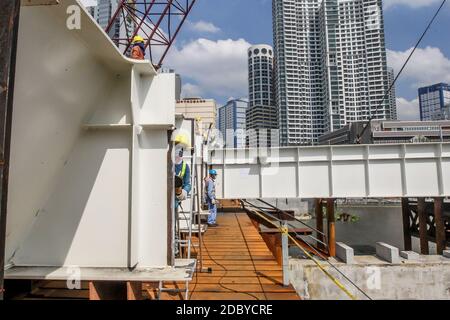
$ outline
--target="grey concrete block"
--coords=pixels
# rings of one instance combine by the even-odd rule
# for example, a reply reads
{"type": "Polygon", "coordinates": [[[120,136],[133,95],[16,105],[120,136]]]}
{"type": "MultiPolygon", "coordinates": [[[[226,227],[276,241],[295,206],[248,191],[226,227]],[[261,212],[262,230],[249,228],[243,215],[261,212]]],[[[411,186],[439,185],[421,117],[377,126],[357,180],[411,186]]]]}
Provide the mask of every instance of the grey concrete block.
{"type": "Polygon", "coordinates": [[[443,256],[447,258],[450,258],[450,250],[444,250],[443,252],[443,256]]]}
{"type": "Polygon", "coordinates": [[[337,242],[336,245],[336,256],[341,260],[347,264],[352,264],[354,261],[354,249],[345,244],[341,242],[337,242]]]}
{"type": "Polygon", "coordinates": [[[401,251],[400,254],[401,257],[408,260],[419,260],[420,255],[417,253],[413,251],[401,251]]]}
{"type": "Polygon", "coordinates": [[[393,246],[381,242],[377,242],[376,245],[376,255],[380,258],[386,261],[391,263],[396,264],[400,263],[399,250],[399,249],[393,246]]]}

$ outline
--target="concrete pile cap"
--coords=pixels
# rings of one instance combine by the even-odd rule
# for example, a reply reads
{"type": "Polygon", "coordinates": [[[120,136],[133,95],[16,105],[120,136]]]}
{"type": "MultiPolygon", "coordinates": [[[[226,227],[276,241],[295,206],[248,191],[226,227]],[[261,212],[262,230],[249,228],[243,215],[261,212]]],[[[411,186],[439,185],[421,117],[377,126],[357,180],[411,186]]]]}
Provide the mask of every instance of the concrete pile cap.
{"type": "Polygon", "coordinates": [[[399,253],[399,249],[395,247],[382,242],[377,242],[376,245],[376,252],[377,256],[386,261],[391,263],[396,264],[400,263],[399,253]]]}
{"type": "Polygon", "coordinates": [[[341,242],[337,242],[336,245],[336,254],[338,258],[347,264],[352,264],[354,261],[354,249],[349,246],[341,242]]]}
{"type": "Polygon", "coordinates": [[[419,260],[420,256],[419,254],[413,251],[401,251],[400,254],[401,257],[407,260],[419,260]]]}

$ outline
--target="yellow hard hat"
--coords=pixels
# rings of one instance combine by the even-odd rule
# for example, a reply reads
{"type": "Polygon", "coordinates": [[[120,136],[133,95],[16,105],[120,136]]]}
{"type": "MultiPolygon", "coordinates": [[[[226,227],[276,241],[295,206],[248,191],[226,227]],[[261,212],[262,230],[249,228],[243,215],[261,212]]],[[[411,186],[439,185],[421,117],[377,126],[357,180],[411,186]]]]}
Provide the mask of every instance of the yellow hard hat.
{"type": "Polygon", "coordinates": [[[190,146],[190,142],[188,136],[185,134],[178,134],[175,138],[174,142],[176,143],[174,144],[181,144],[189,148],[190,146]]]}
{"type": "Polygon", "coordinates": [[[141,42],[145,42],[144,41],[143,37],[142,37],[138,35],[133,38],[133,43],[141,42]]]}

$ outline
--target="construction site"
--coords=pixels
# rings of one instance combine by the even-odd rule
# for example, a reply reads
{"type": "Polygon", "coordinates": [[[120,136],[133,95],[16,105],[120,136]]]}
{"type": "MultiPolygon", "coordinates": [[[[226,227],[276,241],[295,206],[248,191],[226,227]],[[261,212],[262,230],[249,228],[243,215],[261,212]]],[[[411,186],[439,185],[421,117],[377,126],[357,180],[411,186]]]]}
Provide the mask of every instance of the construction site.
{"type": "Polygon", "coordinates": [[[0,122],[2,179],[0,233],[0,298],[7,300],[323,300],[449,300],[450,294],[450,142],[338,145],[230,149],[216,148],[209,134],[198,134],[198,120],[175,113],[177,75],[160,71],[167,54],[196,0],[122,1],[113,19],[124,14],[137,26],[127,39],[109,37],[112,21],[105,30],[91,16],[78,0],[23,0],[19,1],[1,1],[0,28],[0,122]],[[176,137],[181,134],[188,139],[182,159],[189,165],[191,190],[181,201],[176,190],[176,137]],[[205,182],[213,172],[218,207],[217,226],[207,223],[210,212],[204,205],[205,182]],[[152,55],[140,60],[129,58],[132,41],[144,29],[145,48],[153,48],[152,55]]]}

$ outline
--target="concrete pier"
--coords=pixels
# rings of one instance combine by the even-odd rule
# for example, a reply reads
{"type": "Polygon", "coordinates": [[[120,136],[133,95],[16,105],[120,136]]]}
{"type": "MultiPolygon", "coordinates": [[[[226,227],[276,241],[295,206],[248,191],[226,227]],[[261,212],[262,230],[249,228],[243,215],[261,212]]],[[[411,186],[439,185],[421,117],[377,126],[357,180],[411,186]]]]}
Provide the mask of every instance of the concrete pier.
{"type": "MultiPolygon", "coordinates": [[[[437,255],[420,256],[418,261],[400,259],[400,264],[393,265],[374,256],[354,256],[354,264],[335,263],[339,270],[354,282],[373,299],[388,300],[404,299],[409,300],[446,300],[450,299],[450,259],[437,255]]],[[[298,293],[303,299],[320,300],[349,299],[347,295],[336,286],[311,260],[299,259],[290,259],[290,281],[298,293]]],[[[359,299],[363,300],[368,299],[339,274],[322,261],[322,265],[359,299]]]]}

